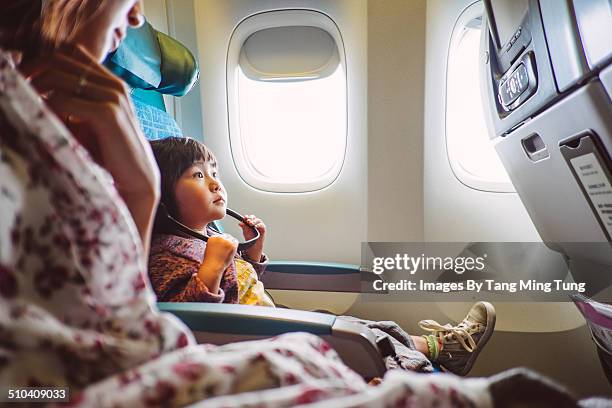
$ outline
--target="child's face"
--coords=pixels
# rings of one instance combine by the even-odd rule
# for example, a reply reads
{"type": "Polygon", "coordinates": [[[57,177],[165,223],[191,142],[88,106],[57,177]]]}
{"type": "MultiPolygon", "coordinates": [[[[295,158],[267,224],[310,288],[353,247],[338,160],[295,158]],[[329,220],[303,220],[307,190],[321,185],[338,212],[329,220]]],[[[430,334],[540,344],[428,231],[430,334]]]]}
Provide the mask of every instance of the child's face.
{"type": "Polygon", "coordinates": [[[178,208],[180,221],[184,224],[193,229],[202,230],[212,221],[221,219],[225,216],[226,208],[227,195],[223,186],[218,176],[216,167],[209,163],[197,162],[183,172],[175,186],[175,197],[178,208]]]}

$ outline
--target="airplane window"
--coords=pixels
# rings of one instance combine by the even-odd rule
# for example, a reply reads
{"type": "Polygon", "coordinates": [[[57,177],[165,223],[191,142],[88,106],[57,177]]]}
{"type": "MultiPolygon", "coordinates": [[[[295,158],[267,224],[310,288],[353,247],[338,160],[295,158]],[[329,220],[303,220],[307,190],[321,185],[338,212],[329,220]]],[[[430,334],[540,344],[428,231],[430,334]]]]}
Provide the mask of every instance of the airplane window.
{"type": "Polygon", "coordinates": [[[479,53],[481,29],[480,25],[481,17],[456,27],[454,32],[448,59],[447,80],[446,132],[448,155],[454,174],[461,182],[469,187],[480,190],[496,192],[515,192],[507,173],[491,143],[486,126],[482,101],[479,86],[479,53]]]}
{"type": "Polygon", "coordinates": [[[333,170],[338,161],[343,159],[346,122],[344,81],[343,71],[339,65],[333,74],[325,79],[282,82],[250,80],[240,69],[239,89],[240,125],[246,155],[255,172],[268,179],[283,183],[304,182],[321,179],[333,170]]]}
{"type": "MultiPolygon", "coordinates": [[[[326,16],[313,16],[314,12],[300,11],[309,23],[244,31],[240,50],[233,50],[230,43],[230,59],[235,58],[236,65],[232,71],[228,64],[228,87],[230,111],[230,140],[234,163],[243,180],[253,187],[270,192],[302,192],[319,190],[331,184],[338,177],[345,156],[347,133],[347,99],[345,61],[340,36],[332,22],[325,22],[326,16]]],[[[294,13],[293,17],[296,22],[301,21],[294,13]]],[[[256,26],[264,25],[261,21],[256,26]]]]}

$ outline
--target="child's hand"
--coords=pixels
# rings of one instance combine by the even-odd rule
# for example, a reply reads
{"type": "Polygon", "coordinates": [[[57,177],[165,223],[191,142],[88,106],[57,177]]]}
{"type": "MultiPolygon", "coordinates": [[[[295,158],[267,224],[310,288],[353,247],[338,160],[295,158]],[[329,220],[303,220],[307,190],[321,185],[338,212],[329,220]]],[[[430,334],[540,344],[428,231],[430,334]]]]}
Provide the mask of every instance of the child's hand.
{"type": "Polygon", "coordinates": [[[249,248],[245,251],[246,256],[251,260],[259,263],[263,254],[263,249],[266,232],[266,226],[261,220],[254,215],[245,215],[244,221],[239,224],[242,229],[245,240],[252,239],[256,235],[251,227],[254,227],[260,233],[260,238],[256,241],[254,245],[249,248]]]}
{"type": "Polygon", "coordinates": [[[239,223],[239,224],[242,229],[245,240],[252,239],[255,235],[255,234],[251,227],[255,226],[260,235],[260,241],[265,235],[266,231],[266,227],[262,220],[258,218],[254,215],[244,215],[244,221],[239,223]]]}
{"type": "Polygon", "coordinates": [[[237,250],[238,242],[235,238],[228,234],[213,236],[209,238],[207,244],[203,261],[198,272],[198,277],[207,287],[213,293],[218,293],[220,282],[224,272],[231,263],[237,250]]]}

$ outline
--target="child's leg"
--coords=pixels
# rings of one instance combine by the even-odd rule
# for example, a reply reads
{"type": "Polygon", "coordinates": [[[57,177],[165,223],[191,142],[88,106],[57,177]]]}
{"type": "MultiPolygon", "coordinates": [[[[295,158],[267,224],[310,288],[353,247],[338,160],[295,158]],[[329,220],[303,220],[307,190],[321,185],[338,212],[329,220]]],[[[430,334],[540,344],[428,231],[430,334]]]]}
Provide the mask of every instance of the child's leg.
{"type": "Polygon", "coordinates": [[[429,359],[430,355],[428,344],[426,339],[422,336],[416,336],[412,335],[410,336],[415,346],[416,350],[422,353],[427,357],[428,357],[429,359]]]}
{"type": "MultiPolygon", "coordinates": [[[[443,326],[433,320],[425,320],[420,322],[421,327],[432,333],[424,336],[418,336],[410,335],[401,329],[396,323],[388,321],[370,321],[347,316],[337,317],[345,320],[362,324],[373,330],[379,330],[388,335],[402,346],[408,349],[418,351],[427,358],[430,362],[439,364],[444,370],[460,375],[466,375],[470,370],[479,354],[491,336],[495,325],[495,310],[492,305],[486,302],[477,302],[472,307],[463,321],[454,327],[449,324],[443,326]]],[[[413,356],[406,359],[412,362],[406,366],[415,368],[413,356]]],[[[416,370],[423,369],[420,365],[416,370]]]]}
{"type": "Polygon", "coordinates": [[[455,326],[448,324],[443,326],[432,320],[426,320],[419,322],[420,327],[432,333],[421,337],[422,341],[418,342],[411,336],[417,349],[427,356],[432,362],[436,362],[444,369],[458,375],[466,375],[472,367],[478,355],[488,341],[493,332],[496,318],[495,309],[489,302],[477,302],[472,307],[463,321],[455,326]],[[427,352],[423,351],[424,346],[427,352]]]}

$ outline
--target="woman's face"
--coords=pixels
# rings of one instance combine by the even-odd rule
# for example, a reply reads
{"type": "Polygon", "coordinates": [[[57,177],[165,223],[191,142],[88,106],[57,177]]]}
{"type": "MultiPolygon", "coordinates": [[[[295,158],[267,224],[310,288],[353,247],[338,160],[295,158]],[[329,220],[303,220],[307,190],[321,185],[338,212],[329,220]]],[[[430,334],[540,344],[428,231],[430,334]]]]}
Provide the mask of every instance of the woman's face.
{"type": "Polygon", "coordinates": [[[99,7],[94,13],[74,36],[74,42],[83,46],[95,57],[101,62],[104,60],[107,54],[115,50],[126,36],[128,27],[140,27],[144,22],[140,0],[103,0],[99,2],[99,7]]]}
{"type": "Polygon", "coordinates": [[[179,214],[179,220],[184,224],[191,228],[198,230],[204,230],[207,224],[215,220],[221,219],[225,216],[227,205],[227,194],[219,178],[216,166],[209,163],[197,162],[183,172],[175,186],[174,192],[179,214]]]}

